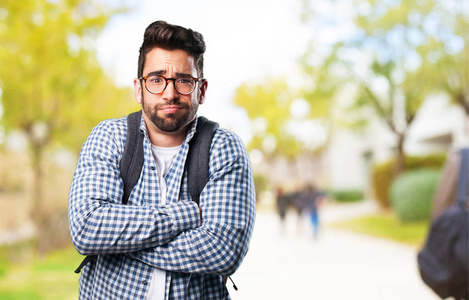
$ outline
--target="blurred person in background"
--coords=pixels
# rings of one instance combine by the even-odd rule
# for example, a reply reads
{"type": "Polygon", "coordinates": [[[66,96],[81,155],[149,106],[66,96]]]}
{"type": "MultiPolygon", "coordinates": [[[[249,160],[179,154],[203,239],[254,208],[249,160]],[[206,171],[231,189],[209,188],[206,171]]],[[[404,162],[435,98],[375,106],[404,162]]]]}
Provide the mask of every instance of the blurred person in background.
{"type": "Polygon", "coordinates": [[[284,226],[287,209],[289,205],[289,200],[282,187],[279,185],[277,188],[276,198],[277,212],[279,216],[281,226],[283,227],[284,226]]]}
{"type": "Polygon", "coordinates": [[[301,211],[307,215],[312,226],[313,232],[313,236],[314,240],[317,240],[319,233],[320,224],[319,213],[319,209],[325,198],[325,193],[317,189],[314,184],[308,184],[305,188],[303,192],[298,196],[298,200],[297,205],[301,211]]]}
{"type": "Polygon", "coordinates": [[[95,127],[83,146],[70,190],[69,201],[69,221],[72,240],[79,253],[97,257],[83,267],[79,282],[79,299],[230,299],[225,283],[226,277],[234,273],[246,254],[253,229],[255,214],[255,194],[251,166],[245,149],[239,137],[225,129],[217,128],[210,145],[209,181],[200,195],[199,205],[190,198],[187,181],[187,173],[184,168],[190,142],[196,130],[198,106],[204,103],[208,83],[203,77],[203,58],[205,43],[200,32],[158,21],[149,25],[145,31],[138,62],[138,77],[134,82],[136,101],[143,106],[139,132],[144,135],[144,164],[140,178],[132,191],[126,205],[122,204],[123,184],[119,167],[127,134],[126,118],[105,120],[95,127]]]}

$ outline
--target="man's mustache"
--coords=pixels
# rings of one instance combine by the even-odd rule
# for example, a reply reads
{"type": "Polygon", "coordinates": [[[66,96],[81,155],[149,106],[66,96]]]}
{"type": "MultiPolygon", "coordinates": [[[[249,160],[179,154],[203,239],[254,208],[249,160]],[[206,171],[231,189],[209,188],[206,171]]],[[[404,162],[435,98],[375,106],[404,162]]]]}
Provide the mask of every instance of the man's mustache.
{"type": "Polygon", "coordinates": [[[189,108],[189,104],[185,102],[182,102],[176,99],[171,100],[165,101],[167,102],[163,104],[159,104],[155,107],[158,109],[161,109],[166,107],[169,106],[178,106],[184,109],[189,108]]]}

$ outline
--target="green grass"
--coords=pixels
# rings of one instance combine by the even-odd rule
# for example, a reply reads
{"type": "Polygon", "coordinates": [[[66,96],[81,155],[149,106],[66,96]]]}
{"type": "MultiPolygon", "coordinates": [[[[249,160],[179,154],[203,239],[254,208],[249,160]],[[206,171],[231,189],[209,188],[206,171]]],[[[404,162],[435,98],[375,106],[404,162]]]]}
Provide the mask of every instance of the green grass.
{"type": "Polygon", "coordinates": [[[0,299],[5,300],[46,300],[57,300],[78,299],[78,281],[79,275],[75,274],[74,271],[83,258],[72,247],[64,250],[55,251],[43,259],[34,259],[28,263],[10,263],[2,262],[2,271],[0,275],[0,299]]]}
{"type": "Polygon", "coordinates": [[[385,238],[404,243],[416,247],[420,247],[424,244],[429,227],[429,221],[422,222],[404,223],[400,222],[395,213],[381,213],[379,214],[366,216],[356,219],[340,222],[330,225],[335,228],[345,229],[378,237],[385,238]]]}

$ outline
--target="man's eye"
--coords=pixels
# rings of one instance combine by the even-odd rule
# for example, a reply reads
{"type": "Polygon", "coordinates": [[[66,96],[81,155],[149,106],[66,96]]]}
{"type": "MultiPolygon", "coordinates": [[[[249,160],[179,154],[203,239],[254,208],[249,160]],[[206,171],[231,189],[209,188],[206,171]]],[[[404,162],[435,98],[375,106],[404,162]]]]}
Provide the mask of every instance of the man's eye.
{"type": "Polygon", "coordinates": [[[149,80],[150,82],[155,84],[159,84],[163,82],[163,79],[159,77],[150,77],[149,80]]]}
{"type": "Polygon", "coordinates": [[[189,85],[192,84],[193,80],[189,78],[178,78],[177,81],[178,83],[185,84],[189,85]]]}

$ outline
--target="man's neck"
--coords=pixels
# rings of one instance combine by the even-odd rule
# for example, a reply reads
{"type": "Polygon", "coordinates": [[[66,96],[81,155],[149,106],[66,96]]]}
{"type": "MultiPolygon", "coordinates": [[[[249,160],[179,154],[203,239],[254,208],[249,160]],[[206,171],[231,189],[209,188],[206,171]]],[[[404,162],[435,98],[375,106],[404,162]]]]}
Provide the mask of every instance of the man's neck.
{"type": "Polygon", "coordinates": [[[158,147],[176,147],[181,145],[185,139],[187,131],[181,135],[182,134],[170,134],[154,132],[148,131],[149,137],[152,144],[158,147]]]}

